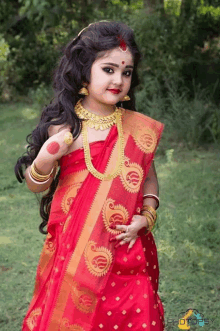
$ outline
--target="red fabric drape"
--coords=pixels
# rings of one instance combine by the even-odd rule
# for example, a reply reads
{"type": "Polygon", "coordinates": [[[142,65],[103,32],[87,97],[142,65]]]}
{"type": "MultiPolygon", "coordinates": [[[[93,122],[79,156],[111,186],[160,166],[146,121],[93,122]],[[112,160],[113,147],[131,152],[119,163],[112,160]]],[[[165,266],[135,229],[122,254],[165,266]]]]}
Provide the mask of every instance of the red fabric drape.
{"type": "MultiPolygon", "coordinates": [[[[163,306],[158,294],[158,284],[159,272],[156,245],[152,234],[140,237],[127,255],[127,244],[115,249],[115,243],[110,243],[108,239],[122,232],[110,229],[111,224],[130,224],[133,215],[139,214],[143,203],[143,186],[163,130],[163,124],[139,113],[128,110],[123,110],[122,122],[125,144],[125,158],[122,173],[110,181],[101,181],[88,172],[85,163],[83,150],[77,150],[61,158],[60,162],[61,172],[59,183],[53,198],[48,225],[48,234],[41,255],[37,271],[34,294],[27,313],[24,319],[22,331],[60,331],[133,330],[152,330],[159,331],[164,329],[164,315],[163,306]]],[[[91,142],[90,147],[93,165],[98,171],[110,173],[114,170],[118,153],[118,134],[116,124],[111,129],[105,141],[91,142]]]]}

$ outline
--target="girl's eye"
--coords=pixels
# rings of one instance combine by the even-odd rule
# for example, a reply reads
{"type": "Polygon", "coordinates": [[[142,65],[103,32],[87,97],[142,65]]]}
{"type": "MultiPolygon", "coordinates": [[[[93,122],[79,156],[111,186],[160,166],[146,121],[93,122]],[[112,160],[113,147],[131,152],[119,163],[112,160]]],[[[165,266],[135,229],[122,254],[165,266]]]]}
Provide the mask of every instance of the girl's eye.
{"type": "Polygon", "coordinates": [[[104,71],[108,73],[113,73],[113,70],[112,68],[103,68],[104,71]],[[111,71],[112,69],[112,72],[109,71],[111,71]]]}
{"type": "MultiPolygon", "coordinates": [[[[103,72],[104,71],[111,74],[115,72],[114,71],[112,68],[105,67],[107,68],[103,68],[103,72]]],[[[127,70],[129,71],[125,71],[123,74],[128,77],[131,76],[132,72],[131,70],[127,70]]]]}
{"type": "Polygon", "coordinates": [[[131,76],[132,72],[133,71],[127,71],[124,73],[126,77],[127,75],[128,77],[131,76]]]}

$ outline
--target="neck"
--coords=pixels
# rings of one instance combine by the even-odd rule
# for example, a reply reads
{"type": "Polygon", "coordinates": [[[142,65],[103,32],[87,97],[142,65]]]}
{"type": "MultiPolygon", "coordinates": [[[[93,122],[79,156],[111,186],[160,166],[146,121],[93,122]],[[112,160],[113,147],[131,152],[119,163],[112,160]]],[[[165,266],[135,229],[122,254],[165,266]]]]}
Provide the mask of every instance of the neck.
{"type": "Polygon", "coordinates": [[[89,96],[88,96],[84,98],[81,103],[84,108],[90,112],[97,115],[102,116],[107,116],[112,114],[115,112],[116,106],[114,105],[110,105],[99,102],[96,100],[89,98],[89,96]]]}

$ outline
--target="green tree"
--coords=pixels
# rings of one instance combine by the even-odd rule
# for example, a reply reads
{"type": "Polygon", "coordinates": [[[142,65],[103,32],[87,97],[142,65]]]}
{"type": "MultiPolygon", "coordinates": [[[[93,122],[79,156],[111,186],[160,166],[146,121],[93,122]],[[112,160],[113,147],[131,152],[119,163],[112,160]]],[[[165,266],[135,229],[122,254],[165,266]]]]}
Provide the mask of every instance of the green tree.
{"type": "Polygon", "coordinates": [[[161,8],[160,9],[164,14],[164,0],[143,0],[145,10],[149,13],[154,12],[157,8],[161,8]]]}

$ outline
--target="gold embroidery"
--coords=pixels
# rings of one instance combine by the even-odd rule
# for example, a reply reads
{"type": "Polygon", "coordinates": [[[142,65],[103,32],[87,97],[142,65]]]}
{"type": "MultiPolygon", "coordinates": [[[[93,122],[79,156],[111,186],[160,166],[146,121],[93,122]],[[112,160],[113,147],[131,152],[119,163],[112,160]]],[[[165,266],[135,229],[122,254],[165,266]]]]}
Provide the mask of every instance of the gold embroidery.
{"type": "Polygon", "coordinates": [[[64,234],[68,226],[70,219],[71,221],[72,215],[69,215],[66,220],[63,228],[63,232],[64,234]]]}
{"type": "Polygon", "coordinates": [[[156,146],[157,142],[157,138],[156,134],[154,130],[148,127],[146,129],[146,126],[140,123],[134,127],[132,131],[132,135],[138,147],[145,153],[152,153],[154,150],[156,146]]]}
{"type": "Polygon", "coordinates": [[[84,254],[86,264],[89,271],[89,272],[95,276],[99,277],[105,275],[108,271],[112,263],[113,259],[113,257],[111,251],[104,247],[97,247],[96,249],[96,243],[93,241],[89,241],[85,249],[84,254]]]}
{"type": "Polygon", "coordinates": [[[79,325],[78,324],[70,325],[70,323],[68,319],[66,318],[65,317],[62,321],[62,323],[59,329],[59,331],[85,331],[85,329],[79,325]]]}
{"type": "Polygon", "coordinates": [[[51,239],[52,237],[50,233],[48,233],[48,234],[45,241],[43,249],[41,255],[39,265],[39,272],[41,276],[42,274],[49,262],[55,251],[55,246],[52,240],[51,239]]]}
{"type": "Polygon", "coordinates": [[[107,231],[113,234],[118,234],[123,232],[119,230],[114,230],[109,228],[110,225],[123,225],[127,223],[128,222],[129,214],[126,208],[120,204],[116,205],[114,205],[114,200],[110,198],[108,198],[104,204],[103,206],[102,213],[104,224],[106,228],[107,231]]]}
{"type": "Polygon", "coordinates": [[[88,170],[86,169],[81,169],[83,170],[76,171],[72,173],[68,174],[65,175],[63,179],[59,179],[59,184],[58,182],[57,190],[54,192],[57,193],[56,191],[58,191],[62,188],[63,189],[71,185],[75,182],[77,181],[78,183],[83,182],[88,174],[88,170]]]}
{"type": "Polygon", "coordinates": [[[139,191],[144,174],[144,172],[141,166],[138,164],[134,162],[135,163],[130,163],[130,159],[127,157],[125,157],[125,161],[123,165],[122,172],[120,176],[120,178],[125,189],[130,192],[133,193],[135,193],[139,191]]]}
{"type": "Polygon", "coordinates": [[[30,331],[33,331],[36,326],[37,326],[37,321],[38,317],[42,314],[42,312],[41,308],[37,308],[33,310],[30,315],[27,319],[26,323],[30,331]]]}
{"type": "Polygon", "coordinates": [[[68,213],[73,202],[78,192],[78,191],[82,184],[82,182],[76,182],[67,189],[65,194],[63,198],[61,203],[61,207],[62,211],[66,214],[68,213]]]}
{"type": "Polygon", "coordinates": [[[84,313],[90,313],[94,311],[97,301],[97,299],[95,295],[90,289],[83,287],[82,287],[75,281],[74,281],[72,286],[71,287],[71,296],[74,303],[79,310],[84,313]]]}

